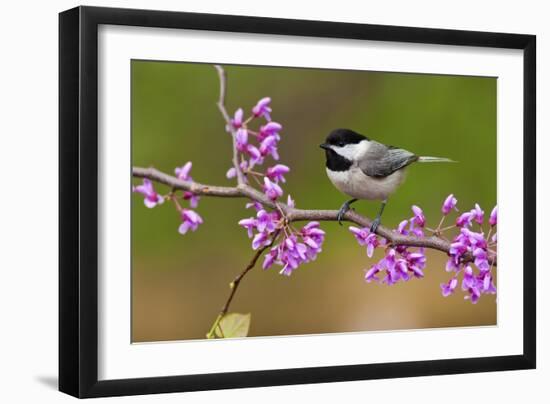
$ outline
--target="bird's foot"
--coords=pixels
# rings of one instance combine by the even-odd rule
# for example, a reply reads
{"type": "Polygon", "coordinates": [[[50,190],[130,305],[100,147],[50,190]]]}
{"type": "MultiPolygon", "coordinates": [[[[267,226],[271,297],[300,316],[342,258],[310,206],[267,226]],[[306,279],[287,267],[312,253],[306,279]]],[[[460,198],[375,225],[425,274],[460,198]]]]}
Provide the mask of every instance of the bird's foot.
{"type": "Polygon", "coordinates": [[[379,217],[377,217],[372,223],[370,228],[370,232],[373,233],[375,233],[377,229],[381,222],[381,218],[379,217]]]}
{"type": "Polygon", "coordinates": [[[383,200],[381,205],[380,210],[373,222],[372,222],[370,230],[371,233],[375,233],[377,229],[381,222],[381,217],[384,211],[387,201],[388,200],[383,200]]]}
{"type": "Polygon", "coordinates": [[[356,201],[354,200],[350,200],[352,201],[347,201],[343,204],[338,212],[337,218],[338,224],[340,224],[342,227],[342,220],[347,212],[351,209],[350,204],[356,201]]]}

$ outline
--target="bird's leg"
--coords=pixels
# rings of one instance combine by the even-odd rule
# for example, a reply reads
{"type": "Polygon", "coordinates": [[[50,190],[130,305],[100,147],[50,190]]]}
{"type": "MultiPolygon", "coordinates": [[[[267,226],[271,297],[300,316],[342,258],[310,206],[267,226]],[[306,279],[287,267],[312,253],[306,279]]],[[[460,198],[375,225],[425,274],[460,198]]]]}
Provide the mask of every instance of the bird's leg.
{"type": "Polygon", "coordinates": [[[382,215],[387,202],[387,200],[383,200],[378,214],[377,215],[374,221],[372,222],[370,230],[371,233],[375,233],[377,229],[380,224],[382,215]]]}
{"type": "Polygon", "coordinates": [[[337,218],[339,224],[342,225],[342,223],[341,222],[345,214],[349,211],[350,207],[351,204],[357,201],[357,199],[352,199],[350,200],[345,202],[341,207],[338,213],[337,218]]]}

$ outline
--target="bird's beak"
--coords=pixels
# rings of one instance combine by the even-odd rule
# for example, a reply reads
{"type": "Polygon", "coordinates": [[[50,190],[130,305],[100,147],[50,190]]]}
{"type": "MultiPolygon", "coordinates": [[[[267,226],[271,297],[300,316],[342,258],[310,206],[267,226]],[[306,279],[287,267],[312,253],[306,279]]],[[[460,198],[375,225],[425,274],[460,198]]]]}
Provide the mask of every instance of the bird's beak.
{"type": "Polygon", "coordinates": [[[320,143],[320,148],[327,150],[331,149],[330,148],[330,145],[325,143],[321,144],[320,143]]]}

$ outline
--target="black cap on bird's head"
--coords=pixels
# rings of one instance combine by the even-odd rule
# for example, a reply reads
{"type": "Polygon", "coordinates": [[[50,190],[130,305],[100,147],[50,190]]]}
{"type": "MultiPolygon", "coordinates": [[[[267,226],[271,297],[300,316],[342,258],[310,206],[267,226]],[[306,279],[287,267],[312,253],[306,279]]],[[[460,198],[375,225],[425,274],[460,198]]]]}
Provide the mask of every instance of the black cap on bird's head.
{"type": "Polygon", "coordinates": [[[368,138],[360,134],[349,129],[334,129],[327,137],[325,142],[319,146],[324,149],[328,149],[332,146],[342,147],[349,144],[356,144],[364,140],[369,140],[368,138]]]}
{"type": "Polygon", "coordinates": [[[334,129],[327,137],[325,143],[321,144],[320,147],[325,150],[326,158],[326,167],[332,171],[345,171],[349,169],[353,163],[352,158],[349,152],[344,152],[346,145],[358,145],[361,141],[368,140],[365,136],[348,129],[334,129]]]}

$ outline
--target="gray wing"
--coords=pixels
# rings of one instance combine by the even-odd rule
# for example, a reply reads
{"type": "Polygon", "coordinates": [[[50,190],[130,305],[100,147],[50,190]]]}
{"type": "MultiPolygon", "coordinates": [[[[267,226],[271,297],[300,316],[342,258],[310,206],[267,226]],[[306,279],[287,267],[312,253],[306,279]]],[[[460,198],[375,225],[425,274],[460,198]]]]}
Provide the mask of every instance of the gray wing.
{"type": "Polygon", "coordinates": [[[406,150],[391,146],[387,146],[371,140],[370,146],[365,155],[360,161],[358,165],[365,174],[372,177],[385,177],[402,168],[418,160],[418,156],[406,150]]]}

